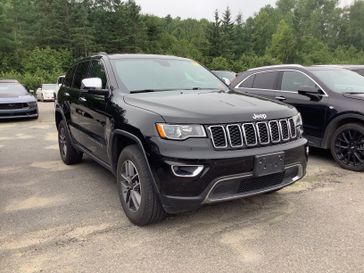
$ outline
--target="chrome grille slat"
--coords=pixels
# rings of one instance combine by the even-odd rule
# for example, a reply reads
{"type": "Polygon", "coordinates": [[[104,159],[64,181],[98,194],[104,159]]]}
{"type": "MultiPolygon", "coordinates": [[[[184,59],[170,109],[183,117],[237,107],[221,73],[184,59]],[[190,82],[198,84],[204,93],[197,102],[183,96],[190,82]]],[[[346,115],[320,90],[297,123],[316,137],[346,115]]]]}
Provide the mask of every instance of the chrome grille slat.
{"type": "Polygon", "coordinates": [[[239,149],[244,147],[249,148],[272,144],[270,145],[277,144],[297,139],[298,135],[293,117],[286,119],[264,121],[243,123],[234,124],[214,125],[206,126],[210,134],[210,137],[214,148],[219,149],[239,149]]]}
{"type": "Polygon", "coordinates": [[[288,119],[289,129],[291,138],[295,139],[297,136],[297,132],[295,123],[293,118],[289,118],[291,119],[288,119]]]}
{"type": "Polygon", "coordinates": [[[281,141],[281,137],[280,133],[279,124],[277,120],[272,120],[274,121],[269,121],[269,126],[271,138],[272,143],[279,143],[281,141]]]}
{"type": "Polygon", "coordinates": [[[248,147],[255,146],[258,144],[256,129],[253,123],[244,123],[242,126],[245,142],[248,147]]]}
{"type": "Polygon", "coordinates": [[[265,145],[270,143],[270,137],[267,123],[265,122],[257,122],[256,124],[258,139],[260,144],[265,145]]]}
{"type": "Polygon", "coordinates": [[[227,148],[228,144],[227,142],[227,138],[224,126],[220,125],[215,125],[213,126],[209,126],[208,129],[209,129],[213,145],[215,148],[220,149],[227,148]]]}
{"type": "Polygon", "coordinates": [[[229,141],[230,146],[233,148],[240,148],[244,146],[242,132],[240,126],[241,125],[236,124],[226,125],[227,136],[229,141]]]}
{"type": "Polygon", "coordinates": [[[288,141],[290,139],[289,128],[288,123],[286,119],[283,119],[279,120],[280,127],[281,137],[283,141],[288,141]]]}

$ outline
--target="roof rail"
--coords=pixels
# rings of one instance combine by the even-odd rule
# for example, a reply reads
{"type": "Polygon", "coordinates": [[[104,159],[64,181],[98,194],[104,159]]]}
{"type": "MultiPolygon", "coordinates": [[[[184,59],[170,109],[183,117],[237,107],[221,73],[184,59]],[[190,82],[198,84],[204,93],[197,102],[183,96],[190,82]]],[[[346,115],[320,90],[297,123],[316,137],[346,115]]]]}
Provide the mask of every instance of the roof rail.
{"type": "Polygon", "coordinates": [[[273,65],[265,66],[254,68],[249,69],[248,71],[252,71],[264,68],[276,68],[289,66],[292,67],[298,67],[302,68],[303,66],[299,64],[281,64],[279,65],[273,65]]]}

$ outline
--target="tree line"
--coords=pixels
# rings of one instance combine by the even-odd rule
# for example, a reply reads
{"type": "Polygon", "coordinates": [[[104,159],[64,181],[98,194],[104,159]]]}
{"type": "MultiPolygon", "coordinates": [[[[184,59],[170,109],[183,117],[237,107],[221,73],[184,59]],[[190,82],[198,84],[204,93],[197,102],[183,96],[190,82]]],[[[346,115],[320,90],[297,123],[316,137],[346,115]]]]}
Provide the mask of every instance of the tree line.
{"type": "MultiPolygon", "coordinates": [[[[240,13],[235,19],[229,8],[223,11],[215,11],[214,21],[176,18],[169,16],[162,18],[156,16],[141,14],[141,8],[132,0],[1,0],[0,5],[0,78],[16,78],[33,88],[43,82],[54,82],[57,77],[65,72],[68,66],[76,59],[101,51],[112,53],[141,53],[170,54],[194,59],[212,69],[227,69],[239,72],[251,67],[271,64],[288,63],[312,64],[343,63],[364,64],[364,1],[360,0],[347,7],[340,7],[337,0],[278,0],[275,7],[268,5],[262,8],[253,16],[246,19],[240,13]]],[[[244,11],[243,4],[240,10],[244,11]]]]}

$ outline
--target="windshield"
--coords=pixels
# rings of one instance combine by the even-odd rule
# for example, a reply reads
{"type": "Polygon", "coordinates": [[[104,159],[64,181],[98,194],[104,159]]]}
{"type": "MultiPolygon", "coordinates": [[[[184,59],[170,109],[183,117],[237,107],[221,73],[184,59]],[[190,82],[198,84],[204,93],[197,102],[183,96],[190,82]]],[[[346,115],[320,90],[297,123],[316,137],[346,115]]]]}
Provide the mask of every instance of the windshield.
{"type": "Polygon", "coordinates": [[[28,93],[27,91],[21,84],[17,83],[0,83],[0,97],[3,96],[9,97],[14,96],[14,97],[19,96],[28,95],[28,93]]]}
{"type": "Polygon", "coordinates": [[[341,93],[364,93],[364,77],[363,77],[356,73],[348,70],[340,69],[333,70],[315,70],[311,72],[315,75],[326,85],[334,92],[341,93]]]}
{"type": "Polygon", "coordinates": [[[57,88],[57,85],[55,84],[43,84],[42,87],[43,90],[53,90],[57,88]]]}
{"type": "Polygon", "coordinates": [[[227,91],[228,89],[222,82],[206,69],[197,63],[191,60],[159,59],[120,59],[112,61],[113,67],[120,81],[129,89],[131,93],[136,92],[168,91],[175,90],[199,90],[203,89],[214,90],[222,90],[227,91]]]}

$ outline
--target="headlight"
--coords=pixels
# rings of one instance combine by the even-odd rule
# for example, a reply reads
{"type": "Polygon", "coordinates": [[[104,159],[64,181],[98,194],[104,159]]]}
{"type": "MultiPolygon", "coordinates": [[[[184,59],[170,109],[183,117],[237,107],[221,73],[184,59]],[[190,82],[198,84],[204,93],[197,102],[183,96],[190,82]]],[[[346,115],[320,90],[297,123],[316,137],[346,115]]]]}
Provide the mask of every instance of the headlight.
{"type": "Polygon", "coordinates": [[[294,123],[296,127],[298,134],[299,137],[302,137],[304,131],[303,130],[303,124],[302,117],[300,113],[299,113],[293,117],[294,123]]]}
{"type": "Polygon", "coordinates": [[[301,126],[303,125],[302,118],[301,114],[299,113],[293,117],[294,122],[296,127],[301,126]]]}
{"type": "Polygon", "coordinates": [[[156,124],[156,125],[159,136],[164,139],[177,140],[184,140],[190,138],[202,138],[207,136],[204,127],[201,125],[175,125],[160,123],[156,124]]]}

